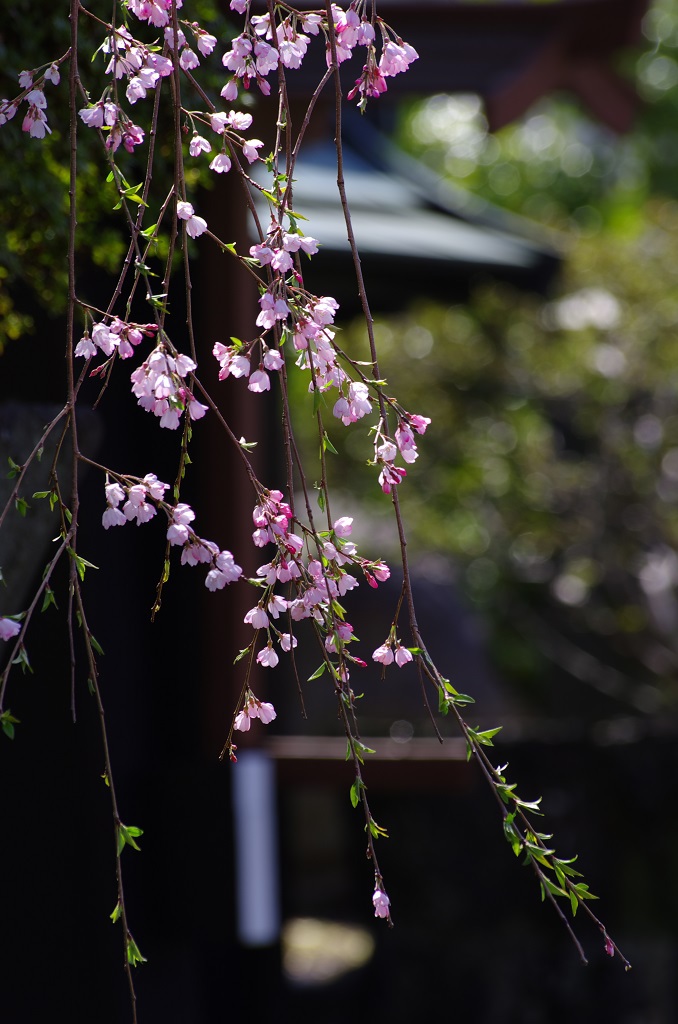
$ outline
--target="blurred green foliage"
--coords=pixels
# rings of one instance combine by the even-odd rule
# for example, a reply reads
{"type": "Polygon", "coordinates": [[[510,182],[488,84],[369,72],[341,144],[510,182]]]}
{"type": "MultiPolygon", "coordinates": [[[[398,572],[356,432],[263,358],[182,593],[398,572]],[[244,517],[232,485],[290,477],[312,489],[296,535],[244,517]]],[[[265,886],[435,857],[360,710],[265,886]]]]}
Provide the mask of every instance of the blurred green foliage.
{"type": "MultiPolygon", "coordinates": [[[[0,127],[0,355],[5,345],[34,330],[36,321],[62,316],[67,300],[67,265],[69,162],[68,60],[61,67],[61,82],[56,86],[46,83],[47,117],[51,132],[43,140],[31,138],[20,130],[27,104],[22,103],[14,118],[0,127]]],[[[118,197],[112,185],[105,182],[109,169],[97,132],[78,122],[78,186],[77,190],[79,266],[89,273],[94,269],[113,276],[118,272],[128,244],[120,227],[120,215],[112,211],[118,197]]],[[[42,4],[36,17],[36,5],[28,0],[16,0],[4,14],[0,38],[1,96],[10,100],[21,92],[17,77],[22,70],[36,70],[35,80],[50,62],[63,56],[70,46],[70,27],[67,4],[42,4]]],[[[101,25],[82,15],[79,26],[81,80],[93,103],[112,82],[104,72],[106,60],[100,52],[91,60],[103,40],[101,25]]],[[[172,134],[160,121],[153,181],[159,193],[171,187],[173,168],[172,134]]],[[[191,15],[222,37],[227,36],[226,21],[213,0],[198,0],[191,5],[191,15]]],[[[140,153],[128,154],[121,148],[115,156],[127,180],[136,184],[145,174],[145,146],[140,153]]],[[[124,99],[124,80],[120,84],[124,108],[148,132],[153,95],[131,107],[124,99]]],[[[138,37],[150,43],[162,34],[136,22],[131,27],[138,37]]],[[[216,96],[224,78],[215,69],[213,78],[202,79],[216,96]]],[[[100,11],[95,4],[91,10],[104,19],[111,17],[110,4],[100,11]]],[[[198,174],[197,165],[189,165],[187,176],[194,185],[198,174]]],[[[209,187],[208,175],[203,173],[200,184],[209,187]]],[[[78,106],[86,106],[86,101],[78,96],[78,106]]]]}
{"type": "Polygon", "coordinates": [[[496,203],[546,224],[592,232],[611,224],[631,230],[638,227],[639,206],[651,195],[678,195],[675,167],[678,157],[678,11],[674,0],[655,0],[643,22],[644,47],[620,56],[620,72],[633,83],[642,101],[633,131],[622,139],[590,118],[568,94],[545,98],[519,122],[490,135],[480,99],[473,95],[438,95],[411,105],[402,118],[401,142],[435,170],[496,203]]]}
{"type": "MultiPolygon", "coordinates": [[[[493,284],[476,287],[466,305],[425,304],[375,324],[382,371],[392,391],[409,411],[431,416],[433,424],[419,446],[421,455],[400,490],[414,557],[436,556],[453,561],[461,587],[491,623],[490,647],[501,673],[543,708],[566,715],[580,696],[582,716],[651,715],[675,708],[678,698],[678,183],[678,11],[674,3],[660,0],[644,20],[647,51],[625,59],[644,101],[634,133],[618,139],[563,97],[544,101],[521,122],[489,136],[479,100],[473,96],[435,96],[406,110],[400,140],[435,170],[489,200],[558,230],[565,261],[555,293],[546,300],[493,284]]],[[[346,431],[336,424],[329,429],[333,445],[354,460],[352,478],[380,549],[388,540],[388,506],[365,459],[365,435],[359,424],[346,431]]],[[[346,332],[345,347],[355,358],[365,358],[364,326],[356,324],[346,332]]],[[[334,480],[341,488],[346,468],[334,480]]]]}
{"type": "MultiPolygon", "coordinates": [[[[377,340],[388,388],[409,411],[431,416],[433,423],[419,446],[420,457],[399,489],[414,558],[435,553],[456,563],[464,591],[494,622],[493,653],[503,673],[547,703],[555,696],[542,685],[547,678],[576,677],[631,711],[655,712],[677,699],[678,555],[678,202],[658,199],[643,208],[644,230],[622,244],[612,228],[576,242],[566,263],[557,294],[547,301],[494,284],[478,288],[467,305],[423,304],[402,315],[377,321],[377,340]]],[[[347,430],[335,422],[330,428],[331,443],[356,462],[350,476],[380,544],[385,542],[378,524],[388,515],[388,503],[377,487],[374,469],[365,466],[365,432],[358,424],[347,430]]],[[[364,327],[357,323],[346,331],[343,344],[354,356],[364,355],[364,327]]],[[[337,487],[345,478],[345,468],[337,471],[337,487]]]]}

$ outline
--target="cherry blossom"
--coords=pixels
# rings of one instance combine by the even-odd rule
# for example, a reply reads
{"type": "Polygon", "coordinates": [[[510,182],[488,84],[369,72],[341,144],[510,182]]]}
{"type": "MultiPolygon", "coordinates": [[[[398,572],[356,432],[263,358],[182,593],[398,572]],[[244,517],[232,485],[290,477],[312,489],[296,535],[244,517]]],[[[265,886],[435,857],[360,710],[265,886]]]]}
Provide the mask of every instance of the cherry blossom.
{"type": "Polygon", "coordinates": [[[269,621],[268,616],[263,608],[257,605],[246,613],[244,620],[245,624],[250,624],[255,629],[267,628],[269,621]]]}
{"type": "Polygon", "coordinates": [[[268,667],[272,668],[276,667],[279,661],[279,658],[277,654],[270,643],[259,652],[256,659],[257,663],[264,667],[268,667]]]}
{"type": "Polygon", "coordinates": [[[18,635],[21,629],[21,623],[11,618],[0,616],[0,640],[6,641],[18,635]]]}
{"type": "Polygon", "coordinates": [[[259,715],[258,716],[260,720],[263,724],[270,724],[277,716],[274,707],[271,703],[254,701],[258,706],[259,715]]]}
{"type": "Polygon", "coordinates": [[[255,139],[243,141],[242,150],[243,154],[250,164],[259,159],[258,151],[264,144],[261,140],[255,139]]]}
{"type": "Polygon", "coordinates": [[[209,168],[217,173],[225,173],[229,171],[231,167],[231,159],[224,151],[215,156],[209,164],[209,168]]]}
{"type": "Polygon", "coordinates": [[[196,157],[200,155],[201,152],[210,152],[212,147],[210,143],[204,137],[200,136],[195,132],[189,144],[189,152],[192,157],[196,157]]]}
{"type": "Polygon", "coordinates": [[[297,647],[298,643],[297,638],[291,634],[285,633],[279,636],[280,645],[283,651],[288,652],[292,649],[297,647]]]}
{"type": "Polygon", "coordinates": [[[390,643],[381,646],[374,651],[372,655],[373,660],[385,665],[393,664],[394,658],[394,654],[390,643]]]}
{"type": "Polygon", "coordinates": [[[267,373],[263,369],[258,369],[251,374],[249,378],[248,387],[249,390],[256,393],[261,393],[270,390],[270,379],[267,373]]]}
{"type": "Polygon", "coordinates": [[[413,660],[413,655],[407,648],[402,646],[396,643],[395,661],[398,667],[402,667],[413,660]]]}
{"type": "Polygon", "coordinates": [[[259,701],[250,690],[247,695],[243,709],[235,716],[234,729],[241,731],[249,731],[252,719],[260,719],[263,724],[270,724],[277,716],[274,707],[271,703],[259,701]]]}
{"type": "Polygon", "coordinates": [[[390,913],[390,900],[386,893],[378,887],[375,887],[372,899],[375,913],[375,917],[382,918],[388,918],[390,913]]]}
{"type": "Polygon", "coordinates": [[[186,229],[189,236],[193,238],[199,237],[207,228],[207,224],[205,220],[194,213],[194,209],[191,203],[186,201],[177,201],[177,217],[186,222],[186,229]]]}
{"type": "Polygon", "coordinates": [[[333,528],[334,532],[337,537],[342,539],[348,537],[352,531],[353,517],[342,517],[334,521],[333,528]]]}

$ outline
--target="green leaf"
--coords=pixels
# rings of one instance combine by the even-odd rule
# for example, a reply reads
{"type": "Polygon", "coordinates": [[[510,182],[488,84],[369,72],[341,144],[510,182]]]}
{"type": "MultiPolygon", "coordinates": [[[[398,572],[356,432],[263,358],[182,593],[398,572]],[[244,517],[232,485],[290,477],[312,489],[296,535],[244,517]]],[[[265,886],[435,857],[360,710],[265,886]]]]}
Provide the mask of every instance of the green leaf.
{"type": "Polygon", "coordinates": [[[361,792],[365,787],[361,780],[356,779],[351,787],[350,794],[351,804],[356,809],[360,801],[361,792]]]}
{"type": "Polygon", "coordinates": [[[573,917],[577,916],[576,915],[579,904],[576,894],[570,890],[569,895],[573,917]]]}
{"type": "Polygon", "coordinates": [[[573,888],[581,900],[588,899],[596,900],[599,898],[593,894],[589,892],[589,888],[587,884],[583,883],[578,883],[573,886],[573,888]]]}
{"type": "Polygon", "coordinates": [[[10,457],[8,457],[8,461],[10,468],[9,472],[7,474],[7,478],[12,478],[18,475],[21,471],[22,467],[18,464],[10,457]]]}
{"type": "Polygon", "coordinates": [[[12,715],[9,709],[0,714],[0,722],[4,733],[9,739],[13,739],[15,734],[14,725],[19,724],[20,720],[12,715]]]}
{"type": "Polygon", "coordinates": [[[462,705],[471,704],[475,703],[475,699],[468,695],[457,693],[456,695],[450,698],[450,702],[456,705],[462,705]]]}
{"type": "MultiPolygon", "coordinates": [[[[578,858],[574,857],[567,860],[555,859],[555,863],[559,866],[563,873],[569,877],[582,877],[582,873],[571,867],[571,864],[578,858]]],[[[550,836],[546,838],[551,838],[550,836]]]]}
{"type": "Polygon", "coordinates": [[[131,935],[127,935],[127,962],[132,966],[136,966],[138,964],[147,962],[146,958],[142,956],[136,944],[131,935]]]}
{"type": "Polygon", "coordinates": [[[504,728],[501,726],[495,728],[476,733],[476,740],[483,745],[493,746],[492,739],[504,728]]]}
{"type": "Polygon", "coordinates": [[[109,915],[112,923],[117,923],[121,915],[122,910],[120,902],[118,901],[115,907],[113,912],[109,915]]]}
{"type": "Polygon", "coordinates": [[[55,598],[53,590],[49,587],[47,587],[44,594],[41,610],[41,612],[45,612],[52,604],[56,608],[58,608],[55,598]]]}
{"type": "Polygon", "coordinates": [[[558,896],[566,896],[568,895],[564,890],[553,883],[549,880],[546,876],[542,875],[541,880],[542,885],[546,887],[551,894],[558,896]]]}
{"type": "Polygon", "coordinates": [[[90,633],[89,638],[91,644],[95,651],[99,654],[103,656],[104,652],[101,646],[94,636],[94,635],[90,633]]]}
{"type": "Polygon", "coordinates": [[[43,491],[37,491],[33,493],[32,497],[35,499],[43,499],[49,496],[52,492],[48,490],[43,491]]]}
{"type": "Polygon", "coordinates": [[[311,681],[315,679],[320,678],[326,670],[326,664],[324,661],[315,671],[311,676],[309,676],[307,681],[311,681]]]}
{"type": "Polygon", "coordinates": [[[534,801],[524,801],[516,796],[514,798],[517,805],[523,809],[532,811],[534,813],[541,814],[540,809],[541,797],[534,801]]]}
{"type": "Polygon", "coordinates": [[[512,812],[505,817],[503,825],[505,837],[510,844],[515,855],[519,856],[523,848],[523,843],[519,833],[514,824],[515,812],[512,812]]]}
{"type": "Polygon", "coordinates": [[[378,825],[374,819],[370,817],[369,825],[369,829],[372,835],[375,839],[382,838],[388,838],[388,834],[387,830],[378,825]]]}
{"type": "Polygon", "coordinates": [[[330,441],[326,431],[325,431],[323,435],[323,450],[329,451],[333,454],[338,455],[338,451],[330,441]]]}
{"type": "Polygon", "coordinates": [[[22,643],[16,658],[13,659],[12,664],[20,665],[23,673],[30,672],[34,672],[30,664],[26,650],[22,643]]]}
{"type": "Polygon", "coordinates": [[[17,510],[21,515],[25,517],[27,511],[30,507],[26,501],[26,500],[21,497],[17,496],[15,500],[15,506],[17,510]]]}
{"type": "Polygon", "coordinates": [[[126,826],[119,822],[118,829],[117,850],[119,857],[126,844],[131,846],[134,849],[141,852],[139,845],[136,842],[136,838],[143,834],[143,830],[134,826],[126,826]]]}
{"type": "Polygon", "coordinates": [[[98,569],[99,567],[82,557],[69,546],[66,548],[72,558],[81,581],[84,581],[85,571],[87,567],[98,569]]]}

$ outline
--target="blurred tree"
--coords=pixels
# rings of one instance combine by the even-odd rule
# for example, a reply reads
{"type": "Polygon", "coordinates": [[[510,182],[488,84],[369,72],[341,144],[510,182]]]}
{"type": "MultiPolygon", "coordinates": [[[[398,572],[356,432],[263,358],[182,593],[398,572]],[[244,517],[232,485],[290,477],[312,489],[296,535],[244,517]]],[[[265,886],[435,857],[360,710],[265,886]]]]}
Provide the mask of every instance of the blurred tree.
{"type": "MultiPolygon", "coordinates": [[[[21,109],[11,123],[0,126],[0,160],[3,168],[0,193],[0,356],[6,344],[34,331],[38,322],[58,321],[65,308],[67,295],[67,252],[69,167],[69,118],[66,82],[70,64],[66,60],[60,68],[62,80],[58,85],[47,84],[48,116],[51,133],[37,141],[20,132],[21,109]],[[17,147],[21,147],[21,159],[17,159],[17,147]]],[[[78,180],[79,241],[82,267],[112,275],[116,273],[127,250],[118,215],[112,211],[119,197],[112,183],[103,184],[107,171],[99,141],[93,131],[79,131],[78,180]]],[[[0,62],[2,77],[1,95],[10,100],[21,92],[17,76],[25,70],[42,72],[48,64],[67,54],[71,40],[67,6],[43,5],[36,19],[36,5],[25,0],[17,0],[7,12],[0,34],[0,62]]],[[[227,35],[226,21],[213,0],[196,0],[191,9],[201,22],[210,23],[220,35],[227,35]]],[[[98,51],[92,70],[86,76],[93,103],[111,83],[104,73],[106,56],[98,51]]],[[[82,53],[94,53],[99,44],[101,27],[83,18],[79,29],[82,53]]],[[[164,133],[161,123],[157,144],[166,156],[168,190],[171,182],[170,132],[164,133]]],[[[135,183],[144,176],[143,157],[131,155],[126,162],[126,172],[135,183]]],[[[193,185],[201,171],[188,166],[187,183],[193,185]]],[[[202,171],[201,186],[211,187],[214,176],[202,171]]],[[[141,123],[145,128],[148,110],[137,108],[141,123]]],[[[215,73],[216,92],[222,86],[215,73]]]]}
{"type": "Polygon", "coordinates": [[[625,55],[621,60],[628,78],[632,80],[643,102],[633,133],[621,139],[592,119],[568,97],[552,97],[539,103],[525,119],[490,135],[479,98],[473,95],[437,95],[409,106],[401,122],[401,142],[433,168],[489,200],[549,225],[594,233],[603,223],[634,228],[638,209],[645,198],[656,194],[677,195],[678,187],[674,171],[678,150],[678,12],[672,0],[656,0],[643,21],[643,32],[648,44],[644,52],[625,55]]]}
{"type": "MultiPolygon", "coordinates": [[[[384,374],[406,408],[434,418],[414,473],[400,490],[414,549],[452,556],[467,594],[492,620],[491,647],[500,669],[540,708],[568,719],[665,714],[678,702],[678,509],[678,204],[674,164],[678,134],[678,9],[668,0],[658,0],[644,22],[649,47],[632,69],[645,104],[635,133],[620,140],[562,99],[544,102],[522,122],[489,136],[477,97],[439,95],[410,107],[405,116],[400,139],[430,166],[483,197],[559,230],[566,257],[558,293],[546,301],[486,283],[477,285],[467,306],[425,305],[376,324],[384,374]]],[[[378,531],[384,498],[373,490],[372,473],[355,468],[378,531]]],[[[361,325],[347,331],[346,348],[356,356],[364,350],[361,325]]],[[[332,444],[350,454],[355,444],[350,432],[332,430],[332,444]]]]}

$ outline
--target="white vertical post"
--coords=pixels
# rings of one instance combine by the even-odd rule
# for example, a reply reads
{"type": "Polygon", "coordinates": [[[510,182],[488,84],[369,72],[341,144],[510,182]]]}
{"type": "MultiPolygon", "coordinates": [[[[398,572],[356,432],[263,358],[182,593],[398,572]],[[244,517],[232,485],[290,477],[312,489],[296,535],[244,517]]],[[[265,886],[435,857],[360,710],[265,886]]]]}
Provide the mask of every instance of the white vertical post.
{"type": "Polygon", "coordinates": [[[239,750],[237,764],[232,767],[232,788],[235,835],[236,867],[237,931],[239,941],[244,945],[252,947],[271,945],[279,939],[280,922],[275,777],[273,760],[261,749],[239,750]]]}

